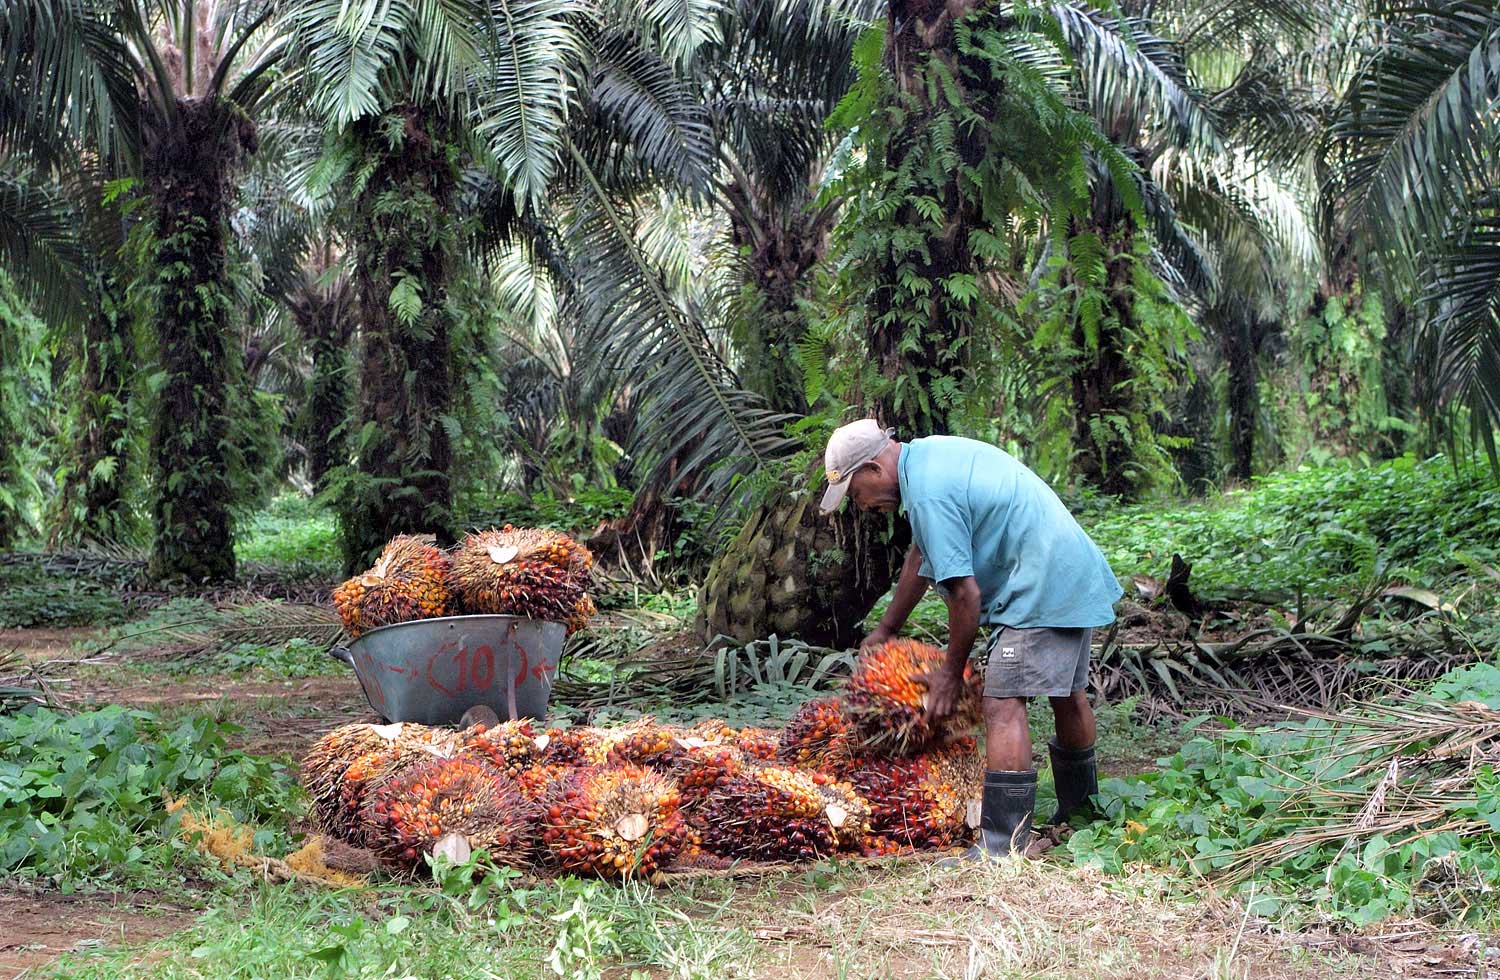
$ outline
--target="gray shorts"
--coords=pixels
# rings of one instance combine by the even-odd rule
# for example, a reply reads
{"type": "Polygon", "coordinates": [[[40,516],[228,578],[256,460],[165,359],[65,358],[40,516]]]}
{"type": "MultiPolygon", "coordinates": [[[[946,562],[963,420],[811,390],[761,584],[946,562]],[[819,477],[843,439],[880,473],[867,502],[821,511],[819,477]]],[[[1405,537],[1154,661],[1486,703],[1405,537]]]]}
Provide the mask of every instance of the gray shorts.
{"type": "Polygon", "coordinates": [[[985,673],[983,695],[990,698],[1062,697],[1087,688],[1092,628],[1016,628],[1000,626],[994,629],[988,644],[988,662],[985,673]]]}

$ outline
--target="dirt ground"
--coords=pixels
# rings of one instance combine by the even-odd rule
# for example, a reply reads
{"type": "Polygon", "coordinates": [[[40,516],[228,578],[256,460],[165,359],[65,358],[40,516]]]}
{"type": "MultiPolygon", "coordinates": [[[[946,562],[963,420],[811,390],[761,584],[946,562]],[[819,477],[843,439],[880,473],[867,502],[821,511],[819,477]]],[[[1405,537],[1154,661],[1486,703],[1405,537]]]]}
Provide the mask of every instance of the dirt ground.
{"type": "MultiPolygon", "coordinates": [[[[780,977],[907,976],[956,976],[1020,975],[1207,977],[1476,977],[1474,944],[1418,926],[1368,935],[1239,935],[1240,923],[1206,904],[1185,909],[1150,895],[1124,901],[1087,873],[1045,864],[985,887],[927,884],[916,909],[865,903],[858,889],[804,907],[789,893],[755,927],[757,975],[780,977]],[[1066,968],[1073,957],[1085,958],[1076,971],[1066,968]],[[848,927],[865,937],[851,944],[848,927]],[[1215,951],[1230,962],[1215,964],[1215,951]]],[[[241,727],[234,745],[258,754],[289,755],[295,761],[320,734],[349,721],[377,721],[351,673],[280,681],[239,676],[151,674],[156,653],[110,661],[65,666],[54,674],[56,697],[78,707],[112,703],[170,712],[208,711],[241,727]]],[[[108,896],[67,896],[0,883],[0,979],[39,976],[58,955],[95,946],[141,946],[191,924],[194,896],[139,893],[108,896]]],[[[0,630],[0,651],[18,651],[31,664],[77,660],[98,635],[90,629],[0,630]]]]}
{"type": "Polygon", "coordinates": [[[0,921],[5,924],[0,937],[0,980],[12,980],[33,976],[59,956],[67,952],[108,945],[138,945],[161,938],[190,924],[197,912],[163,894],[143,892],[110,896],[80,896],[25,890],[12,886],[0,886],[0,921]]]}

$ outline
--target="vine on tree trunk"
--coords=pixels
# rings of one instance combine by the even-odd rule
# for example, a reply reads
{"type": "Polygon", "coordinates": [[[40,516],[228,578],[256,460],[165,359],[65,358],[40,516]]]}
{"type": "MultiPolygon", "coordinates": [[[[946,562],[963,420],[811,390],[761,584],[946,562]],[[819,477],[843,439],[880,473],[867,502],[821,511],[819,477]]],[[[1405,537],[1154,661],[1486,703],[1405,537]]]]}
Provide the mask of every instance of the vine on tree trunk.
{"type": "Polygon", "coordinates": [[[352,240],[356,257],[354,281],[364,327],[354,465],[329,477],[328,486],[338,503],[346,563],[353,571],[365,566],[390,538],[400,533],[429,534],[448,542],[453,534],[451,475],[453,429],[450,354],[453,317],[448,305],[448,287],[461,237],[452,206],[460,174],[452,124],[434,109],[410,108],[353,124],[348,135],[353,159],[367,161],[355,176],[352,240]]]}

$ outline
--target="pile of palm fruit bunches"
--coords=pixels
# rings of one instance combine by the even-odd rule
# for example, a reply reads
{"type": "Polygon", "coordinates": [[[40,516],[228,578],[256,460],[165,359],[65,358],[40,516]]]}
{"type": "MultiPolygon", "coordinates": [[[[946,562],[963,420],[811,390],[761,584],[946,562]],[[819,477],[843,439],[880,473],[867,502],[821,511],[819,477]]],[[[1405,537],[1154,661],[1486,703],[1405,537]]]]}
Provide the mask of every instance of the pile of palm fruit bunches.
{"type": "Polygon", "coordinates": [[[471,534],[449,552],[412,536],[398,536],[388,543],[371,569],[335,588],[332,599],[348,633],[355,637],[376,627],[459,614],[509,615],[564,623],[570,635],[585,626],[596,610],[588,591],[593,567],[593,554],[569,536],[556,531],[507,526],[471,534]]]}
{"type": "Polygon", "coordinates": [[[525,719],[459,730],[410,724],[340,726],[318,741],[302,763],[302,778],[312,800],[311,820],[322,833],[374,851],[393,867],[420,870],[431,854],[485,850],[493,861],[524,870],[654,880],[672,869],[728,867],[734,863],[808,861],[839,854],[881,855],[964,844],[973,833],[982,765],[972,733],[979,719],[979,679],[969,671],[960,709],[938,726],[924,720],[922,675],[939,666],[941,650],[900,638],[861,655],[841,694],[804,703],[782,729],[734,728],[716,720],[675,727],[644,717],[622,726],[553,728],[525,719]]]}

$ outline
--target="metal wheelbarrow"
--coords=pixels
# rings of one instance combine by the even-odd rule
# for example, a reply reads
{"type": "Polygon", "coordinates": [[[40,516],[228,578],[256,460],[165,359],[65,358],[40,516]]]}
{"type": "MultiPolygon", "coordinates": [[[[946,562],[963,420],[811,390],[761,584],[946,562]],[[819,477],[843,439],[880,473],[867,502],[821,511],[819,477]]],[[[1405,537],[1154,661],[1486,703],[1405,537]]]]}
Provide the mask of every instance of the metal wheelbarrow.
{"type": "Polygon", "coordinates": [[[373,628],[345,646],[335,645],[329,654],[352,667],[372,709],[388,722],[412,722],[429,725],[454,725],[471,706],[486,705],[502,719],[530,718],[544,720],[566,633],[564,624],[500,615],[470,615],[430,619],[373,628]]]}

